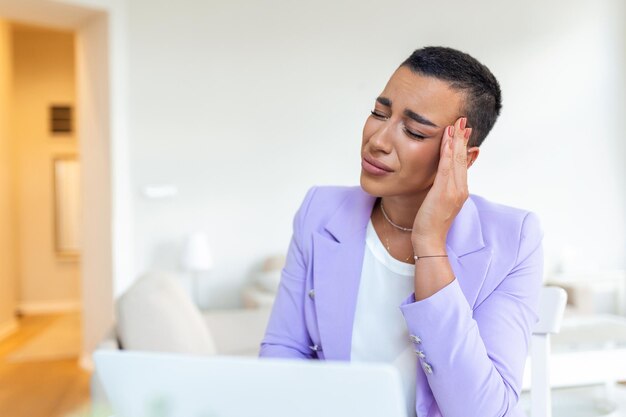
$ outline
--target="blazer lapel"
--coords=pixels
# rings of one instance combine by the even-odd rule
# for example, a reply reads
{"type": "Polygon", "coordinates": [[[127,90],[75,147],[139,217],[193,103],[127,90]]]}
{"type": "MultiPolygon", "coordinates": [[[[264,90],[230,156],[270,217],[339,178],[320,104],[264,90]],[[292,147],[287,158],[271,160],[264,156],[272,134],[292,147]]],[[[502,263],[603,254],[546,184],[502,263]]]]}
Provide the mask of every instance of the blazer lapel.
{"type": "Polygon", "coordinates": [[[448,232],[446,243],[449,261],[461,288],[472,310],[485,280],[492,257],[492,247],[484,245],[481,223],[477,207],[470,195],[457,215],[448,232]]]}
{"type": "Polygon", "coordinates": [[[352,331],[364,254],[366,229],[376,197],[367,194],[359,187],[350,190],[346,198],[326,225],[324,232],[315,233],[313,237],[313,286],[315,290],[315,301],[322,347],[325,359],[350,360],[352,331]]]}
{"type": "MultiPolygon", "coordinates": [[[[313,233],[313,262],[312,285],[315,290],[315,302],[322,349],[326,360],[350,360],[352,332],[365,248],[366,229],[376,197],[368,194],[359,185],[350,190],[345,199],[324,227],[324,231],[313,233]]],[[[447,247],[450,264],[470,305],[473,306],[484,280],[491,258],[491,250],[484,245],[477,208],[469,197],[451,226],[447,238],[447,247]]]]}

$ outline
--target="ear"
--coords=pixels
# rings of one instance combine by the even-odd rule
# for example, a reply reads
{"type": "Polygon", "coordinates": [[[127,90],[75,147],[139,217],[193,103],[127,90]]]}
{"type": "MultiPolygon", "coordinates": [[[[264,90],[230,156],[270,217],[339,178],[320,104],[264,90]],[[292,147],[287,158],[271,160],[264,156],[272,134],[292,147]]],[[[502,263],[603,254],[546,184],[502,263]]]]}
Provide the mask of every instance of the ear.
{"type": "Polygon", "coordinates": [[[467,150],[467,168],[469,169],[474,162],[475,162],[478,157],[479,153],[480,152],[479,147],[475,146],[476,147],[472,147],[467,150]]]}

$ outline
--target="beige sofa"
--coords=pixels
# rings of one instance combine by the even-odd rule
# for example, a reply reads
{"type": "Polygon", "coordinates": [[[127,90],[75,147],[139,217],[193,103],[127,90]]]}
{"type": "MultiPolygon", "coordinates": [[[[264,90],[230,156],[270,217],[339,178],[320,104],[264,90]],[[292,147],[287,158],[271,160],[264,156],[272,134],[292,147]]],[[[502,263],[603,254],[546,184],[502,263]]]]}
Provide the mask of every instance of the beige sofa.
{"type": "MultiPolygon", "coordinates": [[[[199,355],[256,356],[269,318],[270,308],[248,309],[214,310],[201,311],[195,306],[190,297],[180,284],[176,276],[165,273],[149,273],[138,279],[116,302],[116,324],[99,344],[97,349],[118,349],[169,352],[199,355]]],[[[98,409],[110,407],[97,372],[94,372],[91,379],[92,404],[98,409]]]]}

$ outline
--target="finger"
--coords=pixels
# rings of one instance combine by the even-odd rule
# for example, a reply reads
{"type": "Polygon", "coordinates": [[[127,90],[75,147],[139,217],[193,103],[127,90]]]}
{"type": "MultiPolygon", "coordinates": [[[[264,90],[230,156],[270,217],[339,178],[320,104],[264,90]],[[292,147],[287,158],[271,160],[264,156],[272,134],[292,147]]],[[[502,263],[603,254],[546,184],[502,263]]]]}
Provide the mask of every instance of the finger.
{"type": "Polygon", "coordinates": [[[467,157],[467,146],[469,138],[471,134],[472,128],[468,127],[460,131],[455,131],[452,148],[455,155],[455,160],[461,165],[466,165],[467,157]]]}
{"type": "MultiPolygon", "coordinates": [[[[453,132],[454,133],[450,139],[449,146],[450,152],[452,156],[452,160],[451,163],[455,161],[460,150],[460,142],[463,141],[458,139],[464,137],[464,128],[462,128],[463,124],[463,116],[455,121],[453,132]]],[[[452,166],[450,167],[453,169],[456,167],[452,166]]]]}
{"type": "Polygon", "coordinates": [[[469,137],[471,133],[471,128],[467,128],[465,132],[463,138],[458,140],[464,144],[460,149],[458,156],[456,157],[455,170],[455,182],[457,190],[462,193],[468,193],[468,182],[467,178],[468,166],[467,167],[468,160],[468,156],[465,136],[469,137]]]}
{"type": "Polygon", "coordinates": [[[453,151],[454,165],[453,170],[454,180],[457,190],[465,190],[467,187],[467,142],[466,135],[468,138],[471,133],[471,128],[466,127],[467,119],[465,118],[460,118],[457,122],[459,129],[455,129],[456,131],[454,137],[453,151]]]}
{"type": "Polygon", "coordinates": [[[454,125],[454,133],[452,138],[452,142],[450,143],[450,147],[454,150],[457,143],[456,139],[460,137],[461,138],[463,138],[465,130],[466,130],[466,119],[465,117],[461,117],[456,120],[456,121],[454,125]]]}
{"type": "Polygon", "coordinates": [[[438,187],[445,186],[449,179],[451,172],[452,153],[450,145],[454,132],[454,126],[447,126],[444,130],[441,147],[440,158],[438,165],[437,171],[433,185],[433,187],[438,187]]]}
{"type": "Polygon", "coordinates": [[[450,134],[451,130],[449,129],[454,126],[445,126],[443,134],[441,139],[440,148],[440,156],[443,155],[444,151],[445,151],[445,147],[449,147],[449,142],[450,134]]]}

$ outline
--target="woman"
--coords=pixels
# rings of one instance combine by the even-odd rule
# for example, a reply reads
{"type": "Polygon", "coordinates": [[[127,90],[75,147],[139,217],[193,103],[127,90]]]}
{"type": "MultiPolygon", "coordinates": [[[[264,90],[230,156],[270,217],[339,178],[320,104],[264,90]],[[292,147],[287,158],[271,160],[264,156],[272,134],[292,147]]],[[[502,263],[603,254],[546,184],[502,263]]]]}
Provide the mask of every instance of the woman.
{"type": "Polygon", "coordinates": [[[309,190],[293,221],[293,234],[277,297],[260,351],[261,357],[272,357],[390,362],[398,367],[405,383],[410,415],[424,417],[492,417],[524,415],[517,406],[532,328],[538,319],[538,302],[543,272],[542,231],[535,213],[491,202],[467,191],[467,170],[479,156],[479,147],[493,126],[502,107],[498,82],[486,67],[467,54],[450,48],[429,47],[416,50],[392,75],[366,121],[363,132],[360,187],[314,187],[309,190]]]}

